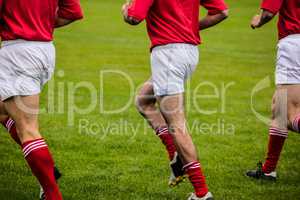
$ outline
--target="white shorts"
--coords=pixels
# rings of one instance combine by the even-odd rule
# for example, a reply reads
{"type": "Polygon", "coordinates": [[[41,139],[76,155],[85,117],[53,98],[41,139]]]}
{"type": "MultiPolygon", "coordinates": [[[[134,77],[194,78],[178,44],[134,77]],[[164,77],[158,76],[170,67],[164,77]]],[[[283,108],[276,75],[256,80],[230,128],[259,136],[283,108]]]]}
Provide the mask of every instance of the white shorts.
{"type": "Polygon", "coordinates": [[[300,34],[294,34],[280,40],[278,44],[277,62],[276,67],[276,75],[275,73],[276,79],[275,77],[277,86],[278,85],[283,84],[300,84],[300,34]]]}
{"type": "Polygon", "coordinates": [[[19,40],[15,40],[13,41],[6,41],[2,42],[2,47],[0,50],[0,100],[3,101],[15,96],[27,96],[39,94],[46,83],[51,78],[54,71],[55,65],[55,50],[54,46],[52,42],[39,42],[19,40]]]}
{"type": "Polygon", "coordinates": [[[197,45],[185,44],[170,44],[168,45],[160,46],[156,47],[152,50],[151,57],[152,79],[154,90],[154,94],[157,96],[166,96],[184,93],[185,84],[186,80],[190,77],[195,70],[199,61],[199,51],[197,45]]]}

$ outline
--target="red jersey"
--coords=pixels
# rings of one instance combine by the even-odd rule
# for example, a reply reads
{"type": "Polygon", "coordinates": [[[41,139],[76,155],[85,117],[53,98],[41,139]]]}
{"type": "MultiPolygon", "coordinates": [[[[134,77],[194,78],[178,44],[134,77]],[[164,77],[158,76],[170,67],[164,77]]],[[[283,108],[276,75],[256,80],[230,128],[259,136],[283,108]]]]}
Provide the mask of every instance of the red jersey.
{"type": "Polygon", "coordinates": [[[279,39],[281,39],[289,35],[294,34],[300,34],[300,0],[263,0],[261,8],[265,10],[269,11],[275,14],[279,13],[278,29],[279,35],[279,39]]]}
{"type": "Polygon", "coordinates": [[[197,45],[201,43],[199,32],[199,16],[200,4],[208,10],[208,14],[216,14],[227,9],[227,7],[224,0],[182,0],[178,1],[174,0],[134,0],[128,10],[128,16],[132,17],[138,20],[142,20],[146,19],[147,24],[148,34],[151,40],[152,44],[152,48],[156,46],[169,44],[172,43],[185,43],[197,45]]]}
{"type": "Polygon", "coordinates": [[[32,41],[53,41],[53,34],[54,30],[55,20],[57,16],[63,18],[73,20],[81,19],[83,16],[79,0],[0,0],[0,35],[3,41],[7,40],[11,40],[22,39],[32,41]]]}

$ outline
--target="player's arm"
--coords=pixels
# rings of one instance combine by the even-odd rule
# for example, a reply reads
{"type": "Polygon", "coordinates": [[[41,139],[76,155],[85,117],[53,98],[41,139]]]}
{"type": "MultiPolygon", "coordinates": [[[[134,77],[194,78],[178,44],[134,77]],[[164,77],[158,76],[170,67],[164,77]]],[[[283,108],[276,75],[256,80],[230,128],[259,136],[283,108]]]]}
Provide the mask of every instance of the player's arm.
{"type": "Polygon", "coordinates": [[[65,26],[75,21],[79,20],[83,18],[83,13],[80,5],[80,1],[78,0],[60,0],[59,2],[57,15],[55,23],[55,28],[57,28],[65,26]]]}
{"type": "Polygon", "coordinates": [[[209,15],[209,14],[204,18],[201,20],[200,19],[199,26],[200,30],[203,30],[211,27],[216,25],[224,20],[228,17],[229,13],[229,11],[227,10],[225,10],[213,15],[209,15]]]}
{"type": "Polygon", "coordinates": [[[0,0],[0,15],[1,17],[3,3],[3,0],[0,0]]]}
{"type": "Polygon", "coordinates": [[[136,25],[140,24],[142,20],[140,20],[138,19],[128,15],[128,10],[130,7],[130,3],[126,2],[128,3],[126,3],[122,6],[122,10],[123,18],[125,22],[131,25],[136,25]]]}
{"type": "Polygon", "coordinates": [[[202,30],[209,28],[216,25],[226,19],[229,15],[229,11],[227,6],[224,1],[225,0],[202,0],[201,3],[201,5],[205,7],[208,11],[207,16],[200,20],[199,25],[199,29],[202,30]]]}
{"type": "Polygon", "coordinates": [[[260,15],[255,15],[252,20],[251,23],[251,27],[254,29],[262,27],[264,25],[273,19],[279,11],[282,5],[283,1],[284,0],[263,0],[261,7],[261,11],[262,10],[260,15]]]}
{"type": "Polygon", "coordinates": [[[262,27],[264,25],[270,21],[274,18],[275,14],[274,14],[267,10],[262,10],[261,14],[259,15],[255,15],[252,20],[251,23],[251,27],[254,29],[262,27]]]}
{"type": "Polygon", "coordinates": [[[74,23],[74,20],[66,19],[58,17],[57,16],[55,23],[55,28],[59,28],[67,25],[72,23],[73,21],[74,23]]]}
{"type": "Polygon", "coordinates": [[[128,2],[123,5],[122,10],[123,17],[125,22],[131,25],[137,25],[141,23],[147,16],[149,10],[153,3],[153,0],[133,0],[132,2],[128,2]]]}

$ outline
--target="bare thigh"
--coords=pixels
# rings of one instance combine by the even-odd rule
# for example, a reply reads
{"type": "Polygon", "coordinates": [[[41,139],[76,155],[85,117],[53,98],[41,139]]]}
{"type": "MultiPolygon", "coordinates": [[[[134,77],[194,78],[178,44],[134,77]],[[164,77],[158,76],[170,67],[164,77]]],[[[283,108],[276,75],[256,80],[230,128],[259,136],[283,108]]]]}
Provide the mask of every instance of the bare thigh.
{"type": "Polygon", "coordinates": [[[145,82],[142,87],[139,91],[136,98],[136,104],[138,108],[138,110],[143,110],[143,107],[146,105],[155,105],[156,103],[156,97],[154,95],[153,85],[151,81],[149,80],[145,82]]]}
{"type": "Polygon", "coordinates": [[[154,97],[154,93],[152,81],[148,80],[150,81],[145,82],[141,89],[140,90],[136,98],[136,106],[139,111],[148,122],[153,129],[156,129],[160,127],[167,126],[166,122],[156,104],[157,101],[155,95],[154,97]]]}
{"type": "Polygon", "coordinates": [[[272,121],[272,125],[282,129],[291,128],[292,128],[291,125],[293,121],[300,113],[300,85],[281,85],[277,87],[273,99],[272,111],[273,113],[272,121]]]}

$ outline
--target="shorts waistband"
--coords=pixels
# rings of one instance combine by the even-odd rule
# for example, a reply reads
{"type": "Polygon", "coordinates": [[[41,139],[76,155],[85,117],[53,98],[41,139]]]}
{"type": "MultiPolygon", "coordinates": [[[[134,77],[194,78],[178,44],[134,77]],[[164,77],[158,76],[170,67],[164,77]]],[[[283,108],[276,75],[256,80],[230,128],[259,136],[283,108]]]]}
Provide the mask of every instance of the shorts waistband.
{"type": "Polygon", "coordinates": [[[153,51],[157,50],[166,49],[183,49],[198,48],[198,46],[196,45],[184,43],[174,43],[170,44],[164,45],[154,47],[153,50],[153,51]]]}
{"type": "Polygon", "coordinates": [[[3,41],[1,43],[1,47],[3,47],[11,45],[26,43],[42,44],[53,44],[53,42],[52,41],[48,42],[38,41],[31,41],[19,39],[15,40],[11,40],[3,41]]]}
{"type": "Polygon", "coordinates": [[[283,38],[280,40],[279,41],[279,42],[284,41],[287,39],[299,39],[300,41],[300,34],[290,34],[292,35],[288,35],[288,36],[283,38]]]}

